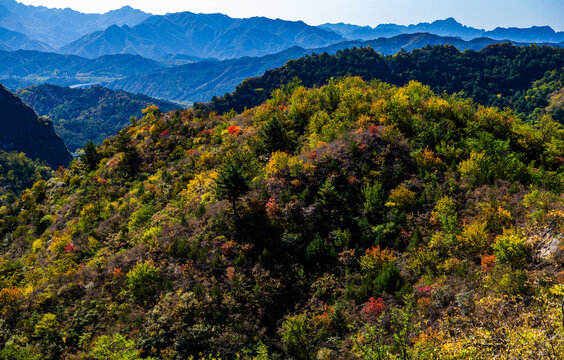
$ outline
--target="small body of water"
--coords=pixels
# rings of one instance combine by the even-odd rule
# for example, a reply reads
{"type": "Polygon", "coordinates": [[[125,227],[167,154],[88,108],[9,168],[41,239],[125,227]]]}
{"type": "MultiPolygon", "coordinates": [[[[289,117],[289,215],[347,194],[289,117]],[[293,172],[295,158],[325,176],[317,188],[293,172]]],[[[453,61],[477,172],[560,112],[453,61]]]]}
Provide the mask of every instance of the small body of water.
{"type": "Polygon", "coordinates": [[[99,83],[88,83],[86,84],[79,84],[71,85],[68,87],[72,89],[79,88],[85,88],[90,87],[95,85],[99,85],[99,83]]]}

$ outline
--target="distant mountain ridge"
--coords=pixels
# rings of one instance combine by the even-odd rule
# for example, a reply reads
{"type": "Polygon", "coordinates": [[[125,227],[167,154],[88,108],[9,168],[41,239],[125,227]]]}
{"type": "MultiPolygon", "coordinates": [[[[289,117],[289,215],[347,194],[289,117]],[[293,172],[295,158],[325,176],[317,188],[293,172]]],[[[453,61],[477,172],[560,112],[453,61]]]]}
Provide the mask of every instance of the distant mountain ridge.
{"type": "Polygon", "coordinates": [[[73,54],[91,58],[109,54],[136,54],[149,58],[161,58],[171,54],[180,54],[205,58],[227,59],[248,56],[261,56],[282,51],[293,46],[312,48],[330,45],[345,39],[335,33],[297,21],[274,20],[262,17],[238,19],[221,14],[197,14],[189,12],[155,15],[132,27],[115,25],[85,36],[59,49],[62,53],[73,54]]]}
{"type": "Polygon", "coordinates": [[[14,0],[0,0],[0,26],[10,30],[22,33],[31,39],[35,39],[43,42],[54,48],[57,48],[75,40],[84,35],[95,31],[104,29],[114,24],[121,25],[126,24],[132,26],[141,22],[151,15],[139,10],[134,9],[128,6],[102,14],[86,14],[68,8],[64,9],[55,9],[39,6],[25,5],[14,0]]]}
{"type": "Polygon", "coordinates": [[[49,52],[53,51],[53,48],[46,44],[40,41],[30,39],[25,35],[19,32],[13,31],[0,27],[0,41],[8,50],[13,49],[34,50],[38,51],[49,52]]]}
{"type": "Polygon", "coordinates": [[[208,101],[214,96],[219,96],[232,91],[245,79],[262,75],[265,71],[279,67],[285,64],[288,60],[297,59],[308,54],[326,52],[333,55],[340,50],[357,47],[369,47],[385,55],[393,55],[401,50],[410,51],[427,46],[450,44],[462,51],[469,49],[477,51],[499,41],[483,38],[466,41],[452,37],[444,37],[425,33],[423,34],[405,34],[390,38],[383,38],[364,42],[360,41],[347,41],[326,47],[314,49],[306,49],[298,47],[294,47],[278,53],[261,57],[253,57],[219,61],[209,61],[196,63],[170,68],[166,68],[140,76],[132,76],[110,82],[107,86],[114,89],[122,89],[136,93],[143,93],[150,96],[169,99],[180,102],[195,102],[208,101]]]}
{"type": "Polygon", "coordinates": [[[458,37],[464,40],[469,40],[482,37],[485,37],[497,40],[509,40],[519,42],[540,43],[559,43],[564,41],[564,32],[557,32],[548,26],[535,26],[528,28],[505,28],[499,27],[491,31],[465,26],[455,20],[453,17],[442,20],[439,20],[429,23],[424,22],[407,26],[394,24],[381,24],[375,27],[362,26],[340,23],[328,23],[320,25],[319,27],[339,34],[345,38],[351,40],[369,40],[384,37],[388,37],[413,33],[426,32],[442,36],[449,36],[458,37]]]}
{"type": "Polygon", "coordinates": [[[158,62],[135,55],[109,55],[93,59],[87,59],[80,56],[19,50],[14,52],[0,51],[0,80],[4,85],[13,90],[43,83],[50,83],[65,86],[74,85],[82,83],[105,83],[129,76],[136,76],[165,68],[166,66],[158,62]]]}
{"type": "Polygon", "coordinates": [[[52,123],[46,119],[38,118],[34,111],[26,105],[17,97],[8,91],[4,86],[0,85],[0,150],[22,152],[32,159],[39,159],[48,163],[52,168],[56,168],[61,165],[67,166],[72,158],[64,144],[62,139],[55,133],[52,123]]]}

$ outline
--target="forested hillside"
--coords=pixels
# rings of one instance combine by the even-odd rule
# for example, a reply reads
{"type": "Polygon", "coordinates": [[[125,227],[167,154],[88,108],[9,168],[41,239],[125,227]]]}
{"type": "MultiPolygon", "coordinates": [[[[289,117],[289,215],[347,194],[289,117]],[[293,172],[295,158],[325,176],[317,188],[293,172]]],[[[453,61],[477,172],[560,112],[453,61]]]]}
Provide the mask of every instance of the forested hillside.
{"type": "MultiPolygon", "coordinates": [[[[441,46],[427,47],[409,52],[401,52],[392,56],[382,56],[369,47],[342,50],[335,55],[324,54],[307,56],[297,60],[288,62],[285,66],[268,71],[261,77],[250,79],[240,84],[234,92],[219,98],[214,98],[211,103],[199,107],[220,113],[234,109],[238,111],[258,105],[267,99],[275,88],[289,84],[294,78],[299,78],[305,86],[323,85],[331,78],[349,75],[360,76],[366,81],[377,79],[401,86],[414,79],[428,85],[439,94],[445,91],[450,94],[460,92],[486,106],[513,107],[520,103],[519,110],[535,108],[540,104],[529,104],[527,98],[521,98],[526,91],[533,86],[533,82],[542,79],[548,71],[554,71],[556,77],[560,76],[564,63],[564,49],[544,46],[531,46],[525,47],[506,44],[493,44],[480,51],[459,51],[453,46],[441,46]]],[[[544,104],[547,99],[537,99],[544,104]]]]}
{"type": "Polygon", "coordinates": [[[74,89],[52,85],[40,85],[19,90],[16,94],[38,114],[52,120],[56,132],[63,140],[70,151],[74,152],[82,148],[90,141],[100,144],[105,139],[116,134],[120,130],[130,123],[130,117],[142,117],[142,110],[151,105],[156,105],[163,111],[167,112],[179,108],[179,106],[169,102],[155,99],[147,96],[128,93],[124,91],[111,90],[98,86],[74,89]]]}
{"type": "MultiPolygon", "coordinates": [[[[273,91],[270,86],[253,94],[273,93],[268,101],[239,113],[208,113],[192,109],[163,114],[155,107],[148,108],[144,117],[96,149],[91,147],[68,169],[60,169],[48,181],[39,181],[15,202],[0,208],[0,239],[4,239],[0,259],[0,359],[178,359],[207,358],[278,359],[515,359],[564,357],[562,243],[564,227],[564,128],[545,113],[532,123],[524,121],[512,111],[484,107],[458,95],[436,95],[430,88],[414,81],[401,87],[350,77],[309,89],[295,84],[273,91]]],[[[452,85],[461,79],[455,59],[465,60],[471,75],[484,55],[495,71],[482,71],[490,77],[507,76],[507,81],[488,89],[483,99],[498,90],[504,100],[521,81],[541,79],[545,70],[559,60],[556,49],[499,47],[462,54],[450,47],[416,51],[417,59],[434,58],[428,80],[452,75],[452,85]],[[493,64],[511,64],[521,58],[514,52],[527,54],[521,65],[531,73],[493,64]],[[542,52],[540,65],[531,56],[542,52]],[[452,54],[444,60],[434,54],[452,54]]],[[[307,86],[350,71],[340,64],[356,64],[364,71],[410,62],[414,57],[403,53],[391,58],[378,57],[369,49],[345,51],[334,57],[321,55],[294,62],[268,76],[283,72],[276,84],[284,84],[298,74],[307,86]]],[[[236,95],[263,82],[259,79],[244,83],[236,95]]],[[[398,71],[397,79],[408,79],[409,75],[398,71]]],[[[254,97],[237,108],[257,101],[254,97]]]]}
{"type": "Polygon", "coordinates": [[[18,198],[22,191],[31,188],[36,181],[48,179],[51,175],[52,170],[38,161],[31,160],[22,153],[10,153],[0,150],[0,206],[12,203],[18,198]]]}

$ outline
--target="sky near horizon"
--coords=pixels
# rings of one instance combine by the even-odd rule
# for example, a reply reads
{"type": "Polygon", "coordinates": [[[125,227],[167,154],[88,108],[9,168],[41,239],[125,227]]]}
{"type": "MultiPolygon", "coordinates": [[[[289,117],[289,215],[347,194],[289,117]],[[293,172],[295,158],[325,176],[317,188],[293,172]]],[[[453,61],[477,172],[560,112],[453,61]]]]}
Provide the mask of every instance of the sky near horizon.
{"type": "Polygon", "coordinates": [[[155,14],[163,14],[169,12],[189,11],[199,13],[222,13],[234,17],[262,16],[290,20],[301,20],[312,25],[318,25],[327,22],[343,22],[352,24],[373,26],[384,23],[411,24],[453,17],[464,25],[487,29],[498,27],[525,27],[547,25],[558,31],[564,31],[564,0],[282,0],[273,1],[269,0],[197,0],[84,0],[18,0],[27,5],[41,5],[53,8],[64,8],[69,7],[75,10],[92,13],[100,13],[119,8],[126,5],[155,14]]]}

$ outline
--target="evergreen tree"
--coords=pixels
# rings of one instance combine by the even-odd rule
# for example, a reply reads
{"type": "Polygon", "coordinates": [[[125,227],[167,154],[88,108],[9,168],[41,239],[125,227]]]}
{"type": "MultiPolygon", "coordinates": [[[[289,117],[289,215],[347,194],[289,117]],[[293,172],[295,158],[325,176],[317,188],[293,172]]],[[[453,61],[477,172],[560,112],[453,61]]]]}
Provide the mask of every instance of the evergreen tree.
{"type": "Polygon", "coordinates": [[[227,200],[231,203],[235,216],[239,219],[239,215],[237,209],[237,203],[240,197],[246,194],[250,189],[249,181],[241,169],[234,164],[230,163],[222,168],[216,180],[215,190],[218,198],[227,200]]]}
{"type": "Polygon", "coordinates": [[[281,125],[277,118],[274,118],[264,125],[260,132],[259,149],[262,152],[268,154],[280,150],[284,150],[288,149],[289,145],[289,141],[286,129],[281,125]]]}
{"type": "Polygon", "coordinates": [[[100,160],[100,156],[99,155],[95,144],[91,141],[89,141],[84,148],[84,154],[81,156],[81,160],[88,170],[89,172],[95,170],[100,160]]]}

